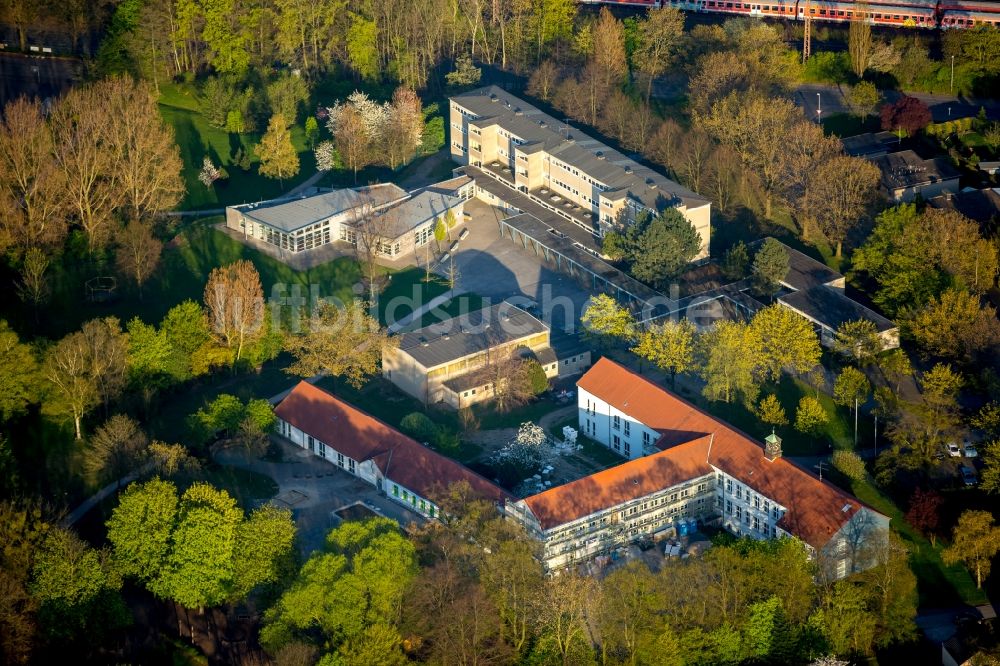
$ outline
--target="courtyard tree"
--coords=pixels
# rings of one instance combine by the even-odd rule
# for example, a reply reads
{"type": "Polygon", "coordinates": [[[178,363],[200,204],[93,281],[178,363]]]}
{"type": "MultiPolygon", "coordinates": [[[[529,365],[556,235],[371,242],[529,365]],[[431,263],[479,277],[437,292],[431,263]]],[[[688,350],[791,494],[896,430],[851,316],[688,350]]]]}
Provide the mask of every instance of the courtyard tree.
{"type": "Polygon", "coordinates": [[[882,349],[882,340],[877,327],[873,321],[866,319],[861,319],[843,322],[836,330],[833,345],[834,350],[845,357],[853,361],[856,366],[863,367],[872,361],[882,349]]]}
{"type": "Polygon", "coordinates": [[[745,243],[738,241],[734,245],[727,249],[723,257],[721,268],[726,279],[733,281],[741,280],[747,277],[750,271],[751,262],[748,249],[745,243]]]}
{"type": "Polygon", "coordinates": [[[0,320],[0,420],[5,421],[24,413],[28,405],[36,400],[37,395],[38,362],[30,345],[21,342],[16,332],[12,330],[5,320],[0,320]]]}
{"type": "Polygon", "coordinates": [[[755,253],[751,269],[752,280],[755,288],[759,293],[766,295],[773,295],[779,287],[781,282],[785,279],[789,269],[789,255],[784,246],[778,241],[772,238],[766,238],[755,253]]]}
{"type": "Polygon", "coordinates": [[[808,435],[816,435],[829,420],[829,415],[818,400],[811,396],[803,396],[800,400],[796,411],[795,426],[796,430],[808,435]]]}
{"type": "Polygon", "coordinates": [[[538,394],[540,386],[536,380],[537,374],[532,370],[539,364],[533,359],[523,357],[514,350],[497,349],[496,344],[487,349],[483,365],[473,373],[477,384],[485,386],[497,411],[503,413],[529,402],[538,394]]]}
{"type": "Polygon", "coordinates": [[[716,323],[714,327],[698,336],[699,374],[706,383],[703,393],[709,400],[719,400],[728,403],[738,396],[748,405],[752,405],[756,400],[759,390],[758,368],[762,350],[762,342],[754,329],[746,323],[723,320],[716,323]]]}
{"type": "Polygon", "coordinates": [[[300,165],[298,155],[292,143],[290,131],[282,114],[276,113],[270,119],[267,130],[255,150],[260,159],[260,173],[267,177],[282,180],[295,176],[299,171],[300,165]]]}
{"type": "Polygon", "coordinates": [[[807,373],[818,365],[821,354],[820,343],[811,323],[802,316],[779,304],[774,304],[758,311],[751,321],[750,326],[760,343],[760,353],[759,364],[764,375],[773,380],[779,379],[782,371],[786,370],[800,374],[807,373]]]}
{"type": "Polygon", "coordinates": [[[635,339],[637,333],[635,320],[631,313],[624,307],[618,304],[611,296],[604,294],[599,294],[591,297],[580,319],[581,323],[584,328],[584,335],[592,339],[605,349],[609,349],[614,345],[622,343],[629,344],[635,339]]]}
{"type": "Polygon", "coordinates": [[[309,377],[323,373],[343,378],[352,386],[360,388],[370,376],[377,372],[383,353],[398,344],[398,338],[389,336],[387,332],[370,313],[366,303],[356,301],[342,307],[324,302],[317,307],[310,318],[304,321],[300,332],[287,335],[285,347],[295,359],[285,372],[302,377],[309,377]]]}
{"type": "Polygon", "coordinates": [[[809,208],[821,231],[835,246],[835,257],[841,257],[843,243],[848,233],[860,223],[876,198],[881,171],[869,160],[843,155],[838,155],[819,164],[815,170],[808,192],[809,196],[814,202],[809,208]]]}
{"type": "Polygon", "coordinates": [[[645,215],[633,223],[627,232],[627,238],[631,273],[638,279],[658,286],[662,288],[669,279],[679,274],[698,253],[702,244],[702,240],[692,224],[679,212],[673,208],[667,208],[657,216],[645,215]]]}
{"type": "Polygon", "coordinates": [[[784,409],[776,395],[769,394],[759,401],[756,410],[757,417],[763,422],[775,426],[782,426],[788,424],[788,419],[784,409]]]}
{"type": "Polygon", "coordinates": [[[851,365],[843,369],[834,381],[833,393],[836,404],[850,408],[854,412],[855,422],[855,445],[857,441],[857,424],[860,405],[866,402],[871,392],[871,385],[865,374],[851,365]]]}
{"type": "Polygon", "coordinates": [[[162,242],[156,238],[149,224],[141,222],[137,219],[132,219],[125,226],[118,238],[119,244],[116,255],[116,261],[119,271],[125,275],[136,284],[140,300],[142,300],[143,286],[156,271],[162,250],[162,242]]]}
{"type": "Polygon", "coordinates": [[[695,342],[696,328],[688,319],[680,319],[675,321],[669,320],[661,324],[654,324],[639,334],[637,344],[632,348],[632,352],[654,364],[657,368],[670,373],[672,385],[676,385],[676,375],[693,369],[695,360],[695,342]]]}
{"type": "Polygon", "coordinates": [[[982,583],[990,574],[992,558],[1000,551],[1000,530],[990,512],[979,510],[966,510],[961,514],[953,532],[952,544],[941,553],[945,563],[963,562],[973,573],[978,588],[982,589],[982,583]]]}
{"type": "Polygon", "coordinates": [[[249,260],[239,260],[233,263],[213,269],[209,276],[204,293],[204,300],[208,313],[211,333],[218,343],[232,353],[232,362],[240,362],[245,346],[260,338],[264,333],[264,299],[259,273],[249,260]]]}

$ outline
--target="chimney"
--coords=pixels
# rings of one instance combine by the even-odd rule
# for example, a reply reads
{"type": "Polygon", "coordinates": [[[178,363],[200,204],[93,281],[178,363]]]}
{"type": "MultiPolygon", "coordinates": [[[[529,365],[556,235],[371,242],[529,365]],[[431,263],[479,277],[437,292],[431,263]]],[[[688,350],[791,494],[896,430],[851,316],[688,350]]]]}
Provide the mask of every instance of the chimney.
{"type": "Polygon", "coordinates": [[[764,448],[765,456],[770,462],[782,456],[781,438],[779,437],[772,430],[772,434],[765,438],[765,446],[764,448]]]}

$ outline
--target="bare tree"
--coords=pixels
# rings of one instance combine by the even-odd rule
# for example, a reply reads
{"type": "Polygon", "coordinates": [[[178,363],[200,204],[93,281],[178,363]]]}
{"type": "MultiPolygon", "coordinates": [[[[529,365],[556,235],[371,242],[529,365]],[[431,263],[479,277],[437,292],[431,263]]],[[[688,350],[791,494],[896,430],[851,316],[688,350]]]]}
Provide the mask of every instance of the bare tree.
{"type": "Polygon", "coordinates": [[[184,184],[181,174],[183,164],[171,127],[163,121],[158,108],[156,94],[149,84],[135,81],[128,77],[114,77],[98,84],[99,93],[105,98],[104,112],[109,116],[108,148],[111,152],[117,173],[117,183],[124,198],[124,206],[130,216],[141,217],[174,207],[184,195],[184,184]]]}
{"type": "Polygon", "coordinates": [[[50,118],[54,139],[54,156],[64,182],[68,209],[86,233],[91,250],[102,247],[108,239],[113,212],[123,201],[123,189],[119,180],[119,172],[114,152],[109,149],[111,122],[107,108],[106,90],[100,85],[74,88],[56,104],[50,118]]]}
{"type": "Polygon", "coordinates": [[[37,321],[39,306],[47,300],[50,294],[49,284],[45,273],[49,265],[49,259],[45,252],[35,246],[28,249],[25,254],[20,273],[21,278],[17,285],[18,294],[22,300],[32,303],[37,321]]]}
{"type": "Polygon", "coordinates": [[[355,182],[357,181],[357,172],[373,161],[373,142],[367,130],[364,118],[356,108],[350,105],[345,105],[339,115],[334,136],[334,141],[338,151],[347,167],[353,171],[355,182]]]}
{"type": "Polygon", "coordinates": [[[155,237],[149,224],[141,222],[134,217],[124,227],[119,237],[119,245],[116,255],[116,261],[119,271],[127,276],[136,283],[140,300],[142,300],[142,287],[157,268],[162,250],[162,243],[155,237]]]}
{"type": "Polygon", "coordinates": [[[554,93],[560,77],[560,70],[556,63],[550,59],[545,59],[534,69],[529,80],[527,90],[529,94],[547,102],[551,99],[554,93]]]}
{"type": "Polygon", "coordinates": [[[10,246],[21,247],[59,243],[66,232],[65,202],[65,184],[63,173],[53,161],[54,142],[50,128],[45,122],[39,102],[20,98],[6,105],[0,125],[0,248],[10,246]]]}
{"type": "Polygon", "coordinates": [[[234,352],[233,360],[239,362],[244,346],[256,340],[265,332],[264,321],[264,300],[259,273],[249,260],[239,260],[231,264],[216,268],[210,274],[205,288],[204,299],[208,311],[213,335],[220,344],[234,352]]]}
{"type": "Polygon", "coordinates": [[[842,155],[833,158],[818,166],[808,193],[814,202],[811,207],[824,235],[835,244],[837,257],[841,256],[843,243],[849,231],[859,224],[876,198],[881,173],[875,165],[864,159],[842,155]]]}
{"type": "Polygon", "coordinates": [[[531,374],[531,359],[524,358],[508,345],[499,344],[499,340],[488,330],[483,334],[487,341],[487,348],[484,353],[483,364],[473,375],[478,385],[487,387],[497,412],[505,412],[527,403],[535,394],[532,387],[531,374]]]}
{"type": "Polygon", "coordinates": [[[662,75],[670,65],[683,36],[684,18],[682,13],[674,8],[665,8],[659,9],[649,8],[646,20],[640,23],[639,34],[639,45],[635,54],[639,70],[647,80],[646,103],[650,103],[653,80],[662,75]]]}
{"type": "Polygon", "coordinates": [[[112,317],[86,321],[80,330],[88,347],[91,373],[95,379],[102,404],[106,407],[121,395],[126,383],[126,367],[128,346],[126,337],[117,318],[112,317]]]}
{"type": "Polygon", "coordinates": [[[386,128],[386,144],[385,151],[390,168],[394,169],[399,165],[410,160],[421,143],[423,130],[423,113],[420,99],[412,89],[401,86],[394,93],[386,128]]]}
{"type": "Polygon", "coordinates": [[[378,262],[380,256],[388,254],[392,240],[396,235],[394,231],[398,217],[394,208],[383,208],[378,205],[373,195],[369,193],[362,193],[348,214],[347,225],[355,232],[355,255],[362,268],[365,279],[368,284],[369,302],[374,306],[384,278],[384,272],[378,262]]]}
{"type": "Polygon", "coordinates": [[[90,447],[85,454],[85,467],[92,477],[100,481],[115,480],[117,486],[120,490],[122,478],[130,472],[140,467],[146,459],[149,440],[136,421],[123,414],[118,414],[113,416],[96,430],[90,441],[90,447]]]}
{"type": "Polygon", "coordinates": [[[872,47],[872,40],[871,27],[868,22],[869,11],[867,5],[863,3],[855,3],[854,14],[849,26],[849,52],[852,68],[856,76],[862,77],[867,69],[872,47]]]}

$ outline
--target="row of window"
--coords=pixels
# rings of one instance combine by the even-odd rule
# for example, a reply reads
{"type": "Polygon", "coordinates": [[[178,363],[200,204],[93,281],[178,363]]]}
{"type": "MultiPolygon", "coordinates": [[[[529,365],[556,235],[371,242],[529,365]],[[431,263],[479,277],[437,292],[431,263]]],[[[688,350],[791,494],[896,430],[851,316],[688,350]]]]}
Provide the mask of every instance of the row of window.
{"type": "MultiPolygon", "coordinates": [[[[776,522],[779,517],[779,508],[776,504],[772,507],[771,503],[768,499],[753,493],[749,487],[744,488],[740,483],[734,483],[733,479],[726,477],[725,484],[726,493],[735,496],[737,500],[745,500],[748,508],[752,504],[755,509],[762,510],[766,515],[769,511],[776,522]]],[[[717,485],[722,486],[722,477],[720,476],[717,481],[717,485]]]]}
{"type": "Polygon", "coordinates": [[[392,486],[392,496],[403,501],[403,503],[409,503],[412,507],[417,508],[422,512],[432,517],[436,516],[437,511],[436,507],[432,503],[428,502],[414,494],[400,488],[395,482],[392,486]]]}

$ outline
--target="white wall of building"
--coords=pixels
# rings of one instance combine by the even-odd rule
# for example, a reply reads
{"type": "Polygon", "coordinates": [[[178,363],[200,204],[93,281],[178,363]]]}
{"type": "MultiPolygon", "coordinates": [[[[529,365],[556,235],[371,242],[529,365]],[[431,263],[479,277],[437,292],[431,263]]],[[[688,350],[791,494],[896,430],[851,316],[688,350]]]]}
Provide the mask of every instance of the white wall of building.
{"type": "Polygon", "coordinates": [[[658,432],[629,415],[583,389],[578,387],[578,417],[579,431],[586,436],[604,445],[625,458],[634,459],[657,452],[654,445],[660,436],[658,432]]]}

